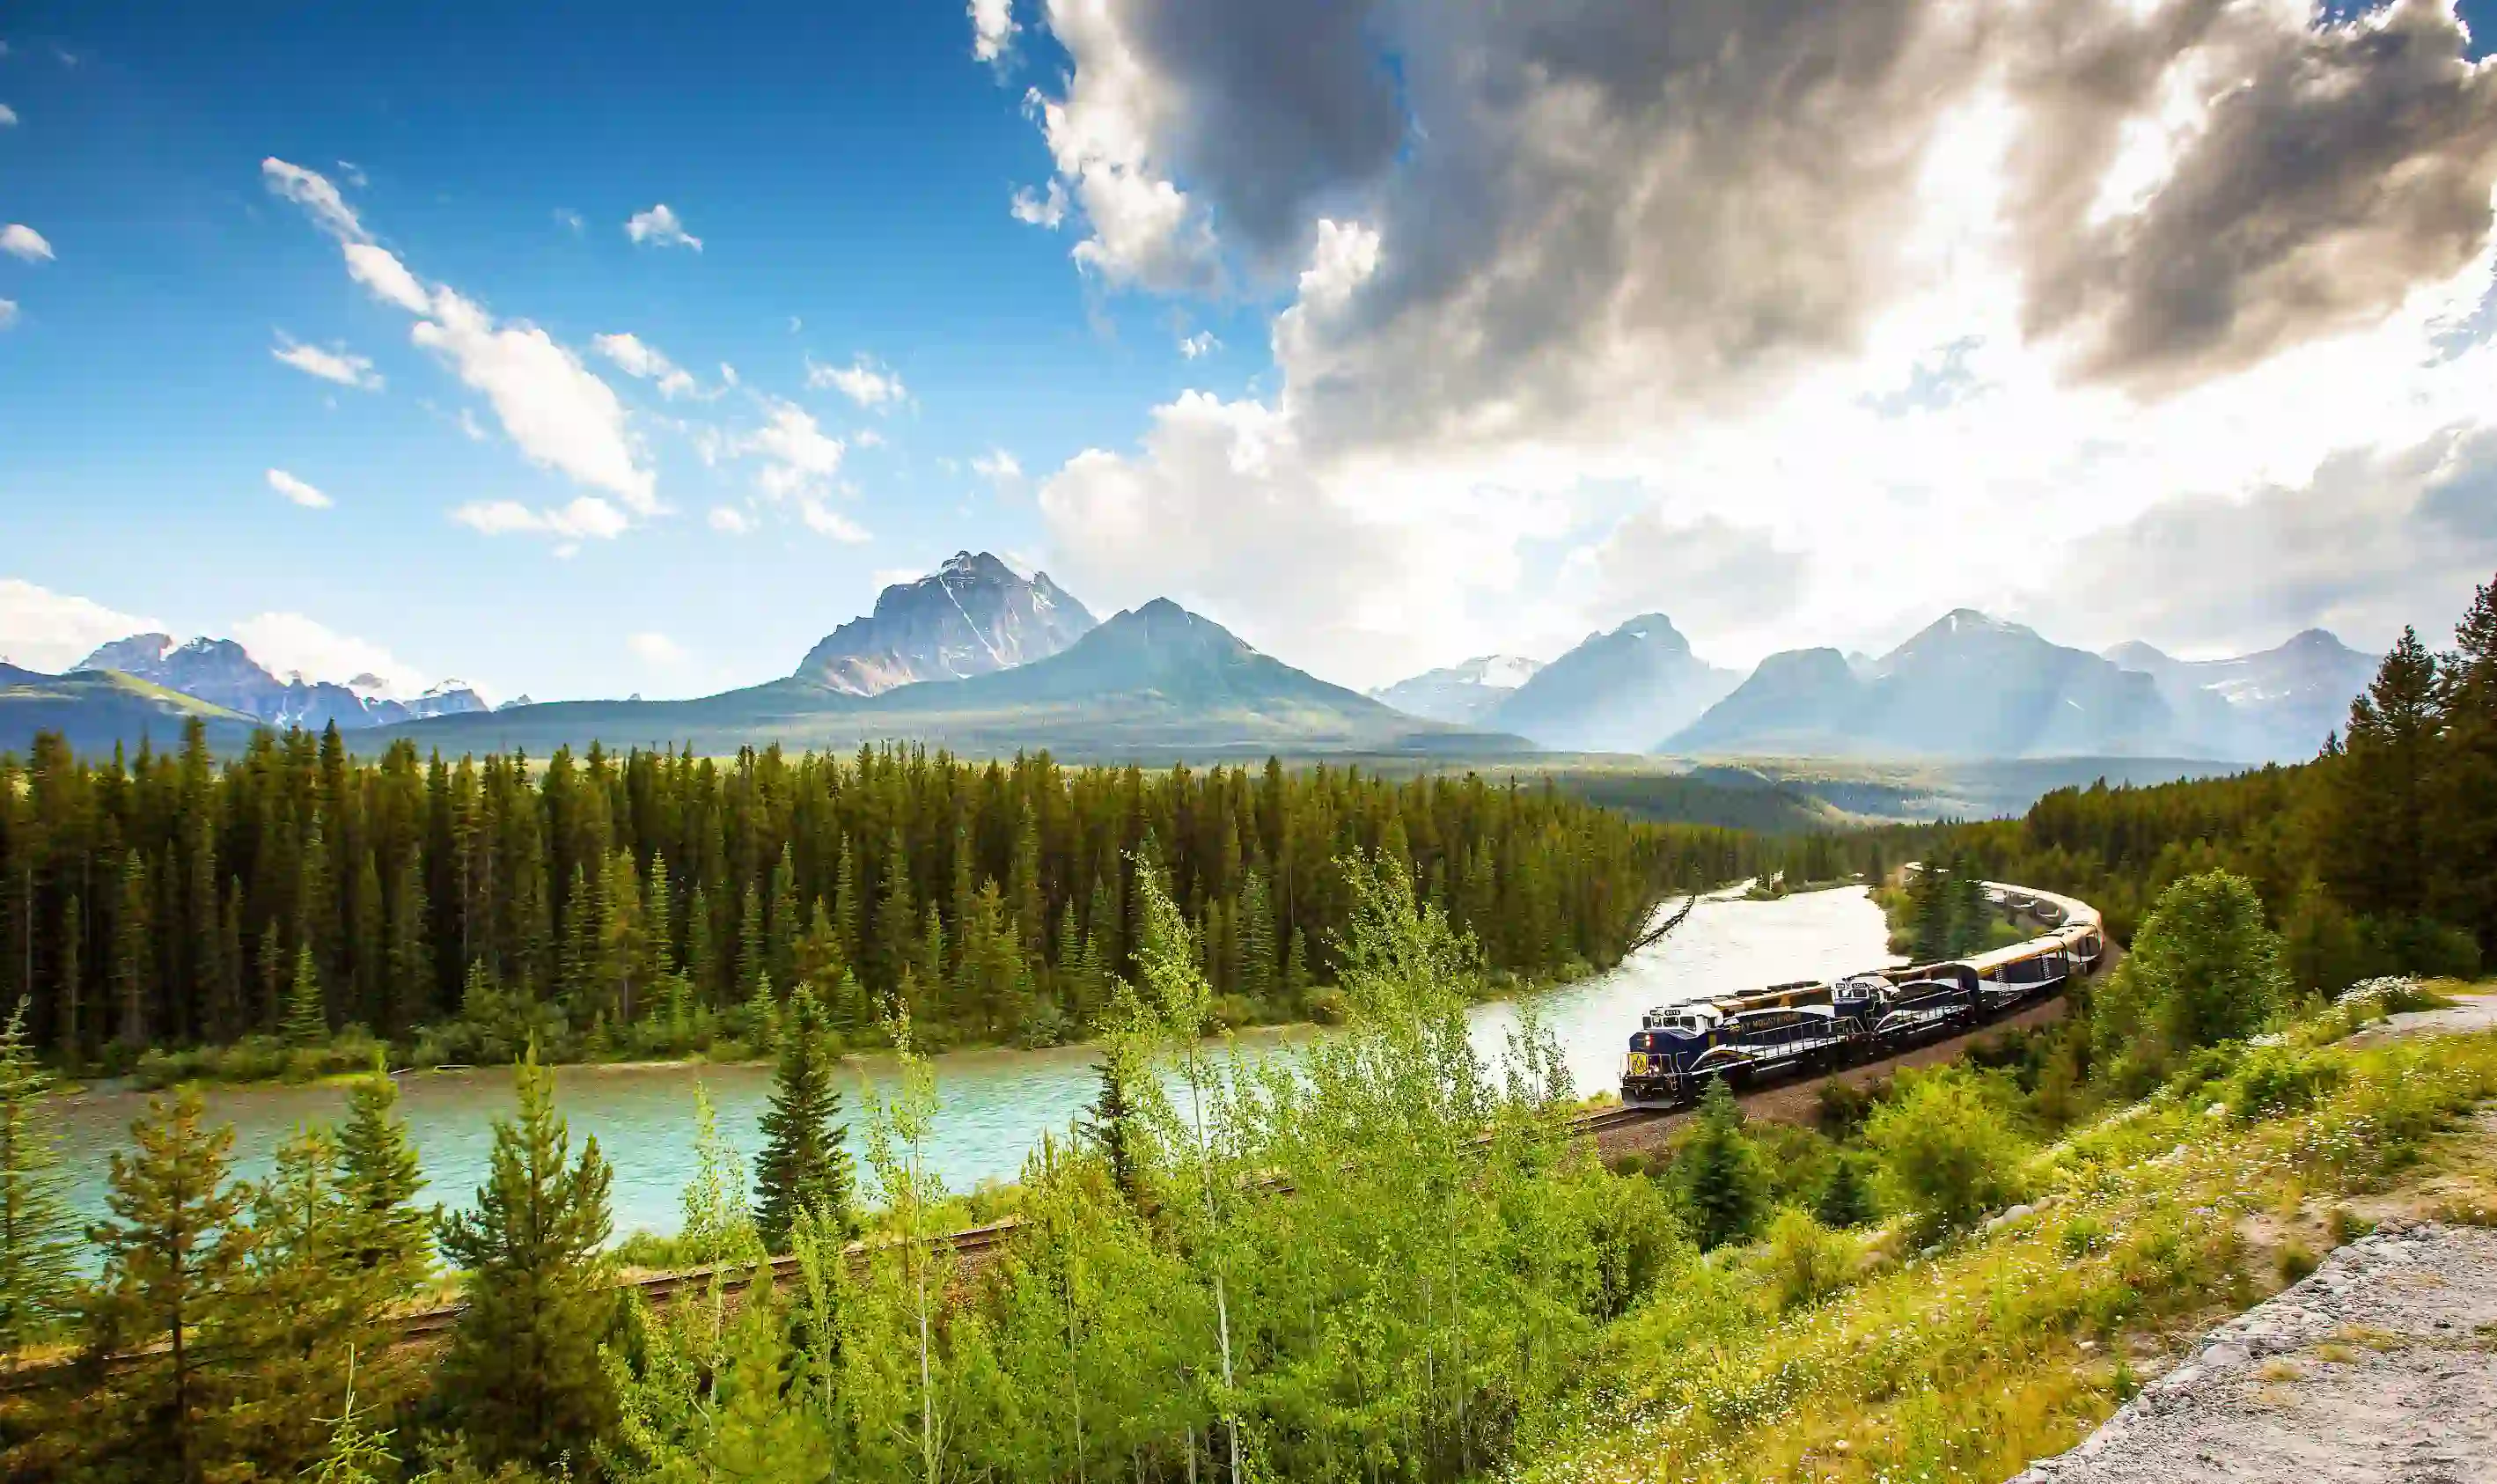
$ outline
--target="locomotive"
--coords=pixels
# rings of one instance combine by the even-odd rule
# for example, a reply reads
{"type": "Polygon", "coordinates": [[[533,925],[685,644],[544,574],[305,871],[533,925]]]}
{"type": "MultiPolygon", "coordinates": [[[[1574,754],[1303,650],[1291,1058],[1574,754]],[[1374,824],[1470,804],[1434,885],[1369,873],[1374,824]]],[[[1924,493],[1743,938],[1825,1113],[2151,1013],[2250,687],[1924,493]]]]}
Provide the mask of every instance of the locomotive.
{"type": "Polygon", "coordinates": [[[2061,989],[2068,980],[2094,972],[2105,949],[2099,913],[2083,902],[2033,889],[1985,882],[1989,897],[2016,916],[2024,914],[2048,930],[2020,943],[1961,960],[1855,973],[1831,982],[1798,981],[1739,995],[1659,1007],[1649,1011],[1629,1039],[1621,1081],[1621,1102],[1629,1107],[1673,1108],[1694,1103],[1712,1079],[1739,1088],[1874,1058],[1929,1038],[1951,1034],[2061,989]]]}

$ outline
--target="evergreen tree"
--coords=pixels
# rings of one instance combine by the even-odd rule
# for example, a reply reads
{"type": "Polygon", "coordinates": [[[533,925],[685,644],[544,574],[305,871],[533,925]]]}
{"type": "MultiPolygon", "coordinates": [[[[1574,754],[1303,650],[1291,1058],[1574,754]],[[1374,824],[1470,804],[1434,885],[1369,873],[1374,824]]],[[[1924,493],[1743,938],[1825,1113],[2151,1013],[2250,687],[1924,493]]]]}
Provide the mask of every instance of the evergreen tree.
{"type": "Polygon", "coordinates": [[[58,1160],[57,1136],[49,1104],[50,1079],[37,1059],[26,1025],[27,1002],[22,996],[0,1033],[0,1363],[12,1360],[30,1340],[43,1336],[68,1314],[76,1254],[75,1228],[66,1204],[67,1182],[58,1160]]]}
{"type": "Polygon", "coordinates": [[[60,1021],[58,1039],[63,1064],[74,1074],[83,1067],[89,1041],[84,1011],[82,957],[85,931],[80,898],[73,894],[64,908],[58,963],[60,1021]]]}
{"type": "Polygon", "coordinates": [[[231,1368],[236,1358],[222,1342],[234,1326],[227,1297],[237,1289],[249,1249],[248,1230],[238,1219],[248,1201],[248,1188],[227,1180],[233,1130],[203,1128],[205,1108],[196,1090],[159,1097],[131,1128],[135,1150],[111,1153],[109,1170],[108,1219],[89,1227],[89,1241],[99,1251],[103,1273],[88,1298],[88,1346],[92,1354],[129,1353],[133,1360],[109,1372],[98,1415],[82,1431],[106,1470],[119,1465],[140,1476],[196,1484],[226,1458],[229,1422],[239,1387],[231,1368]]]}
{"type": "Polygon", "coordinates": [[[442,1227],[444,1256],[467,1273],[467,1304],[440,1371],[440,1394],[479,1460],[490,1467],[512,1462],[544,1468],[567,1457],[583,1458],[615,1420],[614,1382],[599,1359],[599,1347],[615,1317],[616,1301],[603,1248],[612,1227],[607,1198],[613,1175],[591,1137],[568,1166],[569,1128],[553,1108],[553,1075],[538,1064],[533,1045],[516,1069],[517,1120],[496,1120],[490,1172],[472,1210],[456,1213],[442,1227]]]}
{"type": "Polygon", "coordinates": [[[429,1269],[434,1210],[414,1205],[425,1184],[418,1153],[397,1112],[397,1086],[378,1059],[369,1073],[353,1081],[347,1093],[348,1119],[337,1132],[338,1188],[341,1200],[342,1250],[361,1269],[374,1278],[386,1296],[395,1300],[421,1286],[429,1269]]]}
{"type": "Polygon", "coordinates": [[[330,1039],[330,1029],[324,1005],[324,995],[311,949],[308,945],[298,949],[292,986],[287,997],[283,1035],[288,1045],[300,1048],[321,1046],[330,1039]]]}
{"type": "Polygon", "coordinates": [[[1756,1147],[1743,1129],[1741,1111],[1723,1078],[1711,1078],[1704,1092],[1693,1133],[1679,1154],[1676,1165],[1683,1196],[1692,1219],[1692,1238],[1705,1249],[1752,1236],[1768,1205],[1768,1176],[1756,1147]]]}
{"type": "Polygon", "coordinates": [[[1842,1152],[1832,1163],[1832,1167],[1816,1206],[1815,1216],[1821,1225],[1832,1230],[1842,1230],[1868,1222],[1876,1214],[1869,1186],[1855,1160],[1842,1152]]]}
{"type": "Polygon", "coordinates": [[[153,894],[142,854],[133,849],[125,858],[119,908],[114,917],[112,973],[115,1007],[118,1017],[116,1039],[133,1050],[145,1046],[150,1026],[148,1010],[154,979],[155,956],[151,926],[153,894]]]}
{"type": "Polygon", "coordinates": [[[769,1103],[759,1122],[765,1141],[756,1160],[755,1223],[769,1250],[784,1252],[801,1214],[814,1213],[843,1232],[855,1228],[853,1161],[845,1147],[847,1125],[838,1124],[842,1097],[833,1083],[835,1060],[824,1014],[811,988],[801,983],[791,995],[781,1028],[779,1057],[769,1103]]]}
{"type": "Polygon", "coordinates": [[[1142,1119],[1130,1087],[1134,1071],[1121,1039],[1114,1036],[1105,1046],[1101,1058],[1094,1064],[1099,1084],[1094,1101],[1086,1108],[1078,1128],[1081,1138],[1105,1161],[1115,1188],[1133,1206],[1143,1201],[1144,1135],[1142,1119]]]}
{"type": "Polygon", "coordinates": [[[2352,703],[2344,754],[2330,772],[2333,784],[2323,821],[2326,845],[2320,862],[2340,899],[2359,914],[2401,919],[2417,918],[2424,909],[2429,863],[2427,811],[2431,801],[2441,697],[2436,661],[2411,629],[2405,628],[2365,693],[2352,703]]]}

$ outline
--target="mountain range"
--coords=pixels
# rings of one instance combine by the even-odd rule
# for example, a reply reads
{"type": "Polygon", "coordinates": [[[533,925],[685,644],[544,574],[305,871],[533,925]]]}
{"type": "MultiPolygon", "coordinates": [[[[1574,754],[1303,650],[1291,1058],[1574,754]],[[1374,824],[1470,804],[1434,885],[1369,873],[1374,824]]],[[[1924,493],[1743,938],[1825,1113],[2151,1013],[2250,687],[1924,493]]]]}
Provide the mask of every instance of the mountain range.
{"type": "Polygon", "coordinates": [[[1162,598],[1102,621],[1042,573],[1025,578],[991,553],[964,552],[925,578],[885,587],[869,614],[836,627],[785,679],[693,700],[488,705],[473,689],[451,681],[410,701],[395,698],[370,675],[342,681],[275,676],[232,640],[142,634],[102,647],[66,677],[0,667],[0,750],[23,751],[38,730],[61,731],[85,749],[150,737],[163,746],[196,714],[223,747],[261,726],[340,726],[363,749],[401,737],[446,750],[579,745],[685,745],[715,754],[747,745],[836,746],[903,740],[987,756],[1046,747],[1070,758],[1332,753],[1514,757],[1533,752],[1664,753],[1692,758],[2023,759],[2101,757],[2242,763],[2311,757],[2377,663],[2318,629],[2266,651],[2224,660],[2183,661],[2140,643],[2092,654],[1970,609],[1955,610],[1880,657],[1817,647],[1772,654],[1747,675],[1703,660],[1663,614],[1647,614],[1593,635],[1549,663],[1489,653],[1361,695],[1258,652],[1215,622],[1162,598]]]}
{"type": "Polygon", "coordinates": [[[395,699],[382,679],[366,673],[343,681],[309,679],[298,673],[281,679],[256,661],[241,645],[232,640],[201,637],[180,644],[165,633],[131,636],[100,647],[71,672],[115,672],[142,679],[280,729],[298,727],[316,732],[334,722],[343,732],[489,709],[475,689],[456,680],[442,682],[410,701],[395,699]]]}

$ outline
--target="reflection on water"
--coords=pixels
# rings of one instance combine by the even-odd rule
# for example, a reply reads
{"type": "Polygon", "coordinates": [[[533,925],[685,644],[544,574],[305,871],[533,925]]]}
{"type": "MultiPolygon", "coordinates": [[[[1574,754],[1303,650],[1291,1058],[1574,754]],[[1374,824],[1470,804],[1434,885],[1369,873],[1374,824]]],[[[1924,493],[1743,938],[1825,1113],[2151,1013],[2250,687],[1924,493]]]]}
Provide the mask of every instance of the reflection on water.
{"type": "MultiPolygon", "coordinates": [[[[1576,1088],[1587,1093],[1612,1086],[1625,1035],[1651,1005],[1785,980],[1826,976],[1884,963],[1882,916],[1861,889],[1810,894],[1770,902],[1706,900],[1674,935],[1602,976],[1542,994],[1534,1008],[1563,1046],[1576,1088]]],[[[692,1173],[692,1087],[697,1080],[710,1090],[723,1129],[749,1156],[760,1141],[755,1127],[771,1084],[768,1066],[558,1068],[559,1103],[577,1141],[593,1135],[616,1170],[612,1195],[617,1231],[675,1229],[680,1190],[692,1173]]],[[[950,1054],[935,1060],[942,1108],[932,1144],[932,1166],[954,1189],[1015,1176],[1044,1131],[1064,1129],[1095,1092],[1090,1049],[1067,1048],[1041,1052],[983,1051],[950,1054]]],[[[498,1070],[406,1075],[400,1100],[431,1184],[428,1199],[464,1205],[483,1174],[490,1146],[490,1120],[511,1110],[510,1073],[498,1070]]],[[[340,1118],[343,1094],[334,1088],[260,1088],[207,1091],[210,1119],[235,1125],[237,1172],[249,1179],[266,1172],[270,1152],[297,1125],[340,1118]]],[[[73,1200],[81,1213],[102,1216],[107,1158],[146,1102],[142,1094],[110,1093],[64,1099],[66,1159],[74,1178],[73,1200]]],[[[1487,1056],[1498,1057],[1517,1020],[1516,1006],[1499,1002],[1472,1011],[1474,1045],[1487,1056]]],[[[889,1088],[890,1064],[870,1060],[855,1068],[846,1097],[857,1149],[857,1076],[889,1088]]],[[[1264,1031],[1242,1039],[1251,1054],[1267,1054],[1311,1031],[1264,1031]]]]}

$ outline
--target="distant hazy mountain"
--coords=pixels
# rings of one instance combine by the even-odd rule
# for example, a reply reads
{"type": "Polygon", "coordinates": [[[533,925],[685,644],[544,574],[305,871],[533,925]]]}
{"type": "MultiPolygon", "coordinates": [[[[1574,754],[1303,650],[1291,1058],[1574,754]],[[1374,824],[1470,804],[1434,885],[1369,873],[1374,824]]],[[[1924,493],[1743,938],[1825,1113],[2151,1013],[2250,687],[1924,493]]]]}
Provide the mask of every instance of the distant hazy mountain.
{"type": "Polygon", "coordinates": [[[319,730],[334,722],[344,731],[488,709],[472,687],[449,680],[411,700],[396,699],[377,677],[362,674],[343,682],[273,676],[235,641],[203,637],[179,644],[169,635],[150,633],[111,642],[91,652],[73,672],[111,671],[134,677],[271,726],[319,730]]]}
{"type": "Polygon", "coordinates": [[[1477,722],[1544,667],[1540,661],[1513,655],[1494,654],[1471,658],[1459,665],[1432,670],[1367,693],[1373,698],[1413,715],[1459,724],[1477,722]]]}
{"type": "Polygon", "coordinates": [[[1538,671],[1482,717],[1487,726],[1526,737],[1553,750],[1644,752],[1698,716],[1736,686],[1740,674],[1710,665],[1693,654],[1687,640],[1662,614],[1637,616],[1609,633],[1596,633],[1538,671]]]}
{"type": "Polygon", "coordinates": [[[526,749],[540,756],[557,745],[602,742],[611,747],[688,745],[708,755],[776,742],[792,747],[843,748],[883,741],[912,741],[983,757],[1046,748],[1066,759],[1337,753],[1514,753],[1529,750],[1523,742],[1409,716],[1364,695],[1318,679],[1248,647],[1222,627],[1163,599],[1103,621],[1059,654],[964,679],[913,682],[866,697],[797,678],[692,701],[558,703],[440,718],[392,728],[372,742],[404,736],[444,751],[526,749]]]}
{"type": "Polygon", "coordinates": [[[870,615],[848,621],[818,643],[799,665],[794,677],[852,695],[870,696],[917,681],[955,679],[988,674],[1059,653],[1097,625],[1092,614],[1040,572],[1027,582],[992,553],[963,552],[948,559],[934,575],[883,588],[870,615]]]}
{"type": "Polygon", "coordinates": [[[2369,683],[2382,658],[2352,649],[2327,630],[2309,629],[2274,648],[2234,658],[2205,661],[2180,661],[2142,642],[2128,643],[2106,650],[2104,656],[2124,669],[2148,675],[2204,755],[2251,761],[2290,761],[2313,757],[2330,733],[2346,727],[2351,701],[2369,683]]]}
{"type": "Polygon", "coordinates": [[[2050,643],[2030,629],[1965,609],[1952,612],[1887,654],[1860,667],[1833,648],[1791,651],[1772,656],[1725,699],[1667,742],[1668,749],[1685,753],[1845,757],[2011,758],[2089,755],[2195,756],[2174,712],[2147,675],[2129,671],[2102,657],[2050,643]]]}

